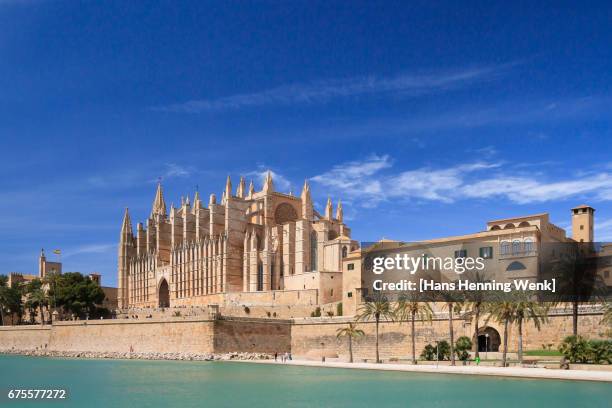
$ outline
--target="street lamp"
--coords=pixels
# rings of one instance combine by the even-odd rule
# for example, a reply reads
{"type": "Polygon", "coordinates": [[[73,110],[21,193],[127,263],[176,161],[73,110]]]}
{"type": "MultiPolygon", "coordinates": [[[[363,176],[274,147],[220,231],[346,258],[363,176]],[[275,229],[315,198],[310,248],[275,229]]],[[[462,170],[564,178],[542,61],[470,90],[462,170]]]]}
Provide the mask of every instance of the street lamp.
{"type": "Polygon", "coordinates": [[[489,359],[488,358],[488,345],[489,333],[485,333],[485,360],[489,359]]]}

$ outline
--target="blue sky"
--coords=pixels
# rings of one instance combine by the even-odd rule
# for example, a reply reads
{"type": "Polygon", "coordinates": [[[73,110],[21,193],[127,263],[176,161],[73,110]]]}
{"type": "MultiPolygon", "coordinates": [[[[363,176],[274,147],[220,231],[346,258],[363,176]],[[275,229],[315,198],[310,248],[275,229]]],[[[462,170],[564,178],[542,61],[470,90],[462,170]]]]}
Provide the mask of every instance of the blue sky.
{"type": "Polygon", "coordinates": [[[612,240],[612,26],[612,7],[604,2],[546,3],[517,2],[495,5],[490,2],[253,2],[81,2],[0,0],[0,272],[35,272],[39,248],[62,248],[65,270],[102,273],[106,284],[116,284],[116,249],[123,208],[129,206],[134,222],[144,220],[150,210],[157,178],[162,176],[168,204],[193,193],[197,184],[201,193],[221,193],[227,175],[259,178],[265,169],[273,170],[277,189],[298,192],[305,178],[310,178],[316,205],[321,209],[328,194],[336,202],[341,197],[354,238],[367,241],[385,237],[411,241],[483,230],[486,220],[546,211],[557,225],[568,227],[571,207],[585,202],[596,208],[596,240],[612,240]]]}

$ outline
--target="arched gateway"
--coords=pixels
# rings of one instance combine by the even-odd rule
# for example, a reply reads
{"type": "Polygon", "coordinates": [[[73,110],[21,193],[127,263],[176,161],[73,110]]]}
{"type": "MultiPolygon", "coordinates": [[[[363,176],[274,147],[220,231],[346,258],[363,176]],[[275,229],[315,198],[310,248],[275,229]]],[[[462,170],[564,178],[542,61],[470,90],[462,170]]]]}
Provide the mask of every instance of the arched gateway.
{"type": "Polygon", "coordinates": [[[499,333],[496,329],[487,326],[479,329],[479,332],[476,344],[479,352],[491,351],[492,352],[498,352],[500,347],[501,341],[501,337],[499,333]]]}
{"type": "Polygon", "coordinates": [[[169,286],[166,280],[167,279],[162,279],[159,286],[158,293],[158,300],[159,298],[158,306],[161,308],[169,307],[170,305],[169,286]]]}

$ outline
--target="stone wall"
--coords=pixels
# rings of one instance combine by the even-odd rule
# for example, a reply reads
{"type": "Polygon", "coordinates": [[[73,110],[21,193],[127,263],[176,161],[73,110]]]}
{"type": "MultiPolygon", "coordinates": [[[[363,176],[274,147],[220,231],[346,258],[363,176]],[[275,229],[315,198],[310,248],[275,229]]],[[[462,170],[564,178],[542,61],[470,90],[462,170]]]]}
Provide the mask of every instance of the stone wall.
{"type": "MultiPolygon", "coordinates": [[[[348,360],[348,341],[346,337],[336,338],[337,329],[345,327],[353,319],[345,318],[307,318],[305,319],[296,319],[292,329],[291,338],[292,342],[291,347],[293,355],[297,357],[318,358],[322,355],[330,357],[338,356],[348,360]]],[[[543,345],[551,345],[554,350],[568,336],[572,334],[572,315],[568,313],[550,316],[547,324],[539,331],[530,323],[525,325],[523,331],[523,349],[541,349],[543,345]]],[[[379,350],[382,359],[398,358],[403,359],[411,358],[410,322],[384,322],[379,325],[379,350]]],[[[420,354],[427,343],[435,344],[436,339],[449,341],[449,320],[440,317],[431,322],[416,322],[416,355],[420,354]]],[[[357,327],[365,332],[365,336],[353,343],[354,359],[375,359],[375,322],[360,322],[357,327]]],[[[600,326],[601,313],[587,314],[579,316],[579,334],[589,338],[605,338],[605,327],[600,326]]],[[[453,325],[455,342],[461,335],[473,338],[474,330],[473,322],[462,320],[455,320],[453,325]]],[[[518,339],[516,326],[511,325],[509,329],[508,348],[511,353],[517,351],[518,339]]],[[[503,340],[503,326],[495,322],[484,323],[484,318],[479,323],[480,330],[486,326],[498,331],[503,340]]]]}
{"type": "Polygon", "coordinates": [[[134,352],[182,352],[205,353],[213,351],[213,322],[209,320],[194,320],[158,321],[150,319],[139,321],[124,321],[118,320],[59,322],[53,325],[50,341],[50,349],[60,351],[90,351],[129,352],[131,347],[134,352]]]}
{"type": "MultiPolygon", "coordinates": [[[[270,353],[291,351],[295,357],[319,358],[323,355],[348,358],[347,338],[336,338],[337,330],[346,326],[352,319],[343,317],[327,318],[305,318],[290,320],[244,317],[227,317],[221,320],[212,320],[201,317],[179,317],[168,319],[124,319],[92,321],[57,322],[52,326],[14,326],[0,327],[0,350],[20,349],[31,350],[38,348],[61,351],[126,352],[132,347],[134,352],[162,352],[221,353],[237,351],[270,353]]],[[[568,312],[556,311],[539,332],[532,324],[525,324],[523,349],[541,349],[543,344],[556,348],[564,338],[572,333],[572,315],[568,312]]],[[[380,324],[379,331],[380,352],[383,359],[397,358],[406,359],[411,358],[410,322],[385,322],[380,324]]],[[[432,322],[416,322],[416,351],[418,356],[426,344],[441,340],[448,340],[448,320],[441,314],[432,322]]],[[[367,334],[353,344],[355,359],[375,359],[375,322],[360,322],[357,326],[367,334]]],[[[602,313],[582,313],[579,318],[579,333],[589,338],[605,338],[606,327],[600,325],[602,313]]],[[[473,337],[473,322],[465,320],[454,320],[455,340],[461,336],[473,337]]],[[[512,324],[509,331],[508,343],[510,352],[517,351],[517,338],[516,327],[512,324]]],[[[495,322],[484,323],[484,318],[480,324],[481,329],[486,326],[496,330],[503,336],[503,326],[495,322]]]]}
{"type": "Polygon", "coordinates": [[[269,319],[248,319],[234,318],[230,320],[219,320],[215,322],[214,352],[219,353],[223,353],[235,351],[249,352],[280,353],[289,352],[291,348],[291,321],[287,320],[269,319]]]}
{"type": "Polygon", "coordinates": [[[56,351],[87,352],[128,352],[132,350],[138,353],[154,352],[165,353],[220,353],[240,351],[273,353],[290,351],[291,322],[286,320],[272,319],[253,319],[211,320],[200,318],[183,318],[169,320],[149,319],[143,320],[131,319],[61,322],[57,322],[51,326],[14,326],[0,327],[0,350],[9,350],[13,348],[23,350],[46,349],[56,351]]]}
{"type": "Polygon", "coordinates": [[[23,350],[33,350],[37,348],[44,348],[49,341],[51,330],[51,326],[40,326],[0,326],[0,350],[9,350],[13,348],[23,350]]]}

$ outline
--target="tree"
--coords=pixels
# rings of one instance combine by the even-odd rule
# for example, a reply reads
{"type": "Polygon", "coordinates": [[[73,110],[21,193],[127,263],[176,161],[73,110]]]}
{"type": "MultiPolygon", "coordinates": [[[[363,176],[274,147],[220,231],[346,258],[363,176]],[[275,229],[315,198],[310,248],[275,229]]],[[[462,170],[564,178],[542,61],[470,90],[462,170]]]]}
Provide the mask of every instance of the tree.
{"type": "Polygon", "coordinates": [[[601,275],[597,273],[598,269],[598,257],[592,256],[592,243],[569,243],[560,248],[562,252],[558,256],[548,272],[557,278],[558,286],[553,304],[555,305],[568,303],[569,301],[572,305],[572,322],[573,336],[578,336],[579,305],[584,303],[596,301],[604,299],[607,292],[607,287],[601,275]]]}
{"type": "Polygon", "coordinates": [[[8,281],[5,275],[0,275],[0,323],[5,326],[6,320],[6,316],[14,313],[21,314],[22,302],[21,292],[18,287],[8,287],[8,281]]]}
{"type": "Polygon", "coordinates": [[[102,303],[105,297],[104,292],[97,283],[77,272],[72,272],[61,275],[58,279],[57,286],[52,294],[55,298],[57,305],[62,307],[67,311],[82,318],[85,314],[89,315],[95,313],[96,305],[102,303]]]}
{"type": "MultiPolygon", "coordinates": [[[[466,317],[470,317],[474,319],[474,333],[473,338],[477,341],[479,334],[479,320],[482,314],[486,312],[487,302],[485,302],[485,297],[486,295],[484,291],[476,290],[466,292],[466,299],[469,299],[466,304],[466,317]]],[[[466,278],[471,282],[478,283],[485,283],[491,280],[486,279],[483,273],[479,271],[471,271],[466,274],[466,278]]],[[[477,346],[475,349],[475,357],[479,359],[479,350],[477,346]]]]}
{"type": "Polygon", "coordinates": [[[375,320],[375,333],[376,341],[375,345],[376,353],[376,362],[380,364],[379,349],[379,324],[381,320],[389,321],[393,321],[395,317],[389,302],[385,297],[378,293],[373,300],[365,302],[360,308],[358,312],[357,321],[368,321],[375,320]]]}
{"type": "Polygon", "coordinates": [[[455,355],[454,348],[454,338],[453,317],[453,313],[460,314],[463,307],[462,299],[456,292],[448,290],[449,291],[444,290],[439,292],[440,297],[443,299],[445,306],[446,310],[448,310],[449,332],[450,342],[449,340],[450,350],[450,355],[451,365],[456,365],[455,355]]]}
{"type": "Polygon", "coordinates": [[[461,336],[457,341],[455,345],[455,350],[456,354],[460,361],[466,361],[469,357],[469,352],[471,349],[473,344],[469,337],[465,336],[461,336]]]}
{"type": "Polygon", "coordinates": [[[35,313],[33,313],[37,308],[40,312],[41,325],[45,324],[44,308],[48,303],[48,299],[47,295],[43,286],[43,282],[39,279],[34,279],[24,285],[24,295],[27,297],[26,304],[30,311],[30,317],[33,323],[34,321],[35,313]]]}
{"type": "Polygon", "coordinates": [[[350,356],[349,362],[353,364],[353,357],[352,340],[357,339],[365,335],[364,331],[356,328],[356,323],[350,322],[348,327],[342,328],[337,329],[337,338],[345,336],[348,338],[349,352],[349,358],[350,356]]]}
{"type": "Polygon", "coordinates": [[[510,324],[515,320],[516,314],[516,303],[508,296],[500,297],[499,301],[493,302],[491,303],[489,309],[490,315],[487,319],[487,322],[491,318],[504,325],[502,364],[505,368],[507,361],[508,338],[508,329],[510,324]]]}
{"type": "Polygon", "coordinates": [[[542,325],[548,321],[547,315],[548,313],[548,308],[535,300],[535,295],[528,292],[524,292],[517,295],[518,297],[515,304],[515,319],[517,324],[518,334],[518,358],[520,363],[523,364],[523,323],[531,321],[537,329],[539,331],[542,325]]]}
{"type": "Polygon", "coordinates": [[[411,334],[412,360],[413,364],[417,364],[415,329],[415,321],[417,317],[422,321],[431,321],[433,317],[433,312],[429,303],[425,301],[421,301],[417,293],[411,293],[408,295],[401,296],[398,302],[394,313],[399,320],[406,320],[410,319],[411,323],[411,334]]]}

